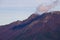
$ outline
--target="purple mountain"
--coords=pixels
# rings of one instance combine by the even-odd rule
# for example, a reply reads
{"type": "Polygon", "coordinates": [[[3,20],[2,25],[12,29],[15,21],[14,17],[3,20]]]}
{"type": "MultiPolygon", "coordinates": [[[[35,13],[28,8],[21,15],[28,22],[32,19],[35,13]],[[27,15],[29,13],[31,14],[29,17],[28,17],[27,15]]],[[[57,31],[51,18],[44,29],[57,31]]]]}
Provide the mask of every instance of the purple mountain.
{"type": "Polygon", "coordinates": [[[41,15],[36,14],[32,14],[28,19],[22,21],[18,21],[11,23],[7,25],[0,26],[0,40],[60,40],[60,11],[55,11],[53,12],[45,13],[41,15]]]}

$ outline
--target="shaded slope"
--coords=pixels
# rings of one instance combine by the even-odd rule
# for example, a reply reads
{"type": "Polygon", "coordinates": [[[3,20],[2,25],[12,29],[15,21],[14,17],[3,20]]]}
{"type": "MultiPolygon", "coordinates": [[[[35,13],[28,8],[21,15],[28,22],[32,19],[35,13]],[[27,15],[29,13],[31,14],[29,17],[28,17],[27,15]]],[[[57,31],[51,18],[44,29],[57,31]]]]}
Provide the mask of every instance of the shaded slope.
{"type": "MultiPolygon", "coordinates": [[[[42,15],[35,15],[37,16],[33,18],[24,22],[21,24],[17,26],[13,27],[13,31],[15,29],[19,29],[24,27],[28,25],[37,20],[40,19],[44,18],[46,15],[44,14],[42,15]]],[[[30,18],[29,16],[28,20],[29,18],[30,18]]]]}

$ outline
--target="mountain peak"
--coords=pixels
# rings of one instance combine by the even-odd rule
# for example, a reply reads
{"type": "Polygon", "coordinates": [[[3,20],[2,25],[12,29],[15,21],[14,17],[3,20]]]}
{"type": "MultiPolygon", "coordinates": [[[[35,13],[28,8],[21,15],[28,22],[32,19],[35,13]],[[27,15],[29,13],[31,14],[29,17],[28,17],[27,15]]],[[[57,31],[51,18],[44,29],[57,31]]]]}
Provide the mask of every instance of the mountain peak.
{"type": "MultiPolygon", "coordinates": [[[[48,20],[56,18],[54,17],[58,15],[59,15],[60,12],[58,11],[53,11],[55,12],[44,13],[41,15],[36,14],[32,14],[29,18],[25,20],[19,25],[12,28],[13,29],[17,30],[15,29],[21,29],[28,25],[29,25],[34,22],[36,21],[43,22],[44,23],[48,22],[48,20]]],[[[34,23],[34,24],[35,24],[36,23],[34,23]]]]}

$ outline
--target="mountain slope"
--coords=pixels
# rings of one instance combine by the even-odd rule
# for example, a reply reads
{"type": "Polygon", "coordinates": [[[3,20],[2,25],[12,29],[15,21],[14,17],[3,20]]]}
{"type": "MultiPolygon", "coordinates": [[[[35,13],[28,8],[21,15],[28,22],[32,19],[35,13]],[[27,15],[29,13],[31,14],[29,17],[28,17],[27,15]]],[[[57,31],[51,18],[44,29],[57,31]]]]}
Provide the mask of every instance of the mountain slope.
{"type": "MultiPolygon", "coordinates": [[[[19,25],[16,25],[12,27],[8,26],[8,27],[3,27],[6,28],[7,30],[5,30],[3,29],[3,33],[2,30],[0,30],[0,40],[60,40],[60,11],[54,11],[54,12],[45,13],[41,15],[33,14],[29,18],[21,22],[19,25]],[[10,27],[9,29],[7,28],[10,27]]],[[[0,29],[2,29],[0,28],[0,29]]]]}

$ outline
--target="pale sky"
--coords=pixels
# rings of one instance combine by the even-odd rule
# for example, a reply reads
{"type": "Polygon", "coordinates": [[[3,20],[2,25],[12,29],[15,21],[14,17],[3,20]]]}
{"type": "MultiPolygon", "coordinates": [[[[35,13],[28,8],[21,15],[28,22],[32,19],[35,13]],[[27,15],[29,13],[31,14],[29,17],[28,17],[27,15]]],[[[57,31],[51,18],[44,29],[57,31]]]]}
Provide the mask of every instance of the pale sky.
{"type": "MultiPolygon", "coordinates": [[[[23,20],[29,17],[30,15],[36,11],[36,7],[42,3],[43,3],[44,0],[42,1],[42,0],[0,0],[0,25],[5,25],[5,24],[8,24],[17,20],[23,20]],[[40,1],[40,2],[39,2],[40,1]]],[[[55,10],[59,10],[60,6],[58,6],[55,8],[55,10]]],[[[47,1],[48,2],[48,1],[47,1]]],[[[50,2],[51,2],[51,1],[50,2]]],[[[54,10],[54,9],[53,10],[54,10]]]]}

